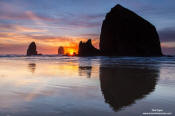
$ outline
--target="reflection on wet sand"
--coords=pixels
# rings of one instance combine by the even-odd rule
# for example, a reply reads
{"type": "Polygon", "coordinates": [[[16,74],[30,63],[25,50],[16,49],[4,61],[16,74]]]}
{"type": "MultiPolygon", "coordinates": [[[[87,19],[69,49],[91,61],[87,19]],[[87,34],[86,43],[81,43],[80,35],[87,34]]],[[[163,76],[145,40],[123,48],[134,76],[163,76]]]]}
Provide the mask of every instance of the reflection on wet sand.
{"type": "Polygon", "coordinates": [[[29,63],[28,65],[30,72],[35,73],[36,65],[35,63],[29,63]]]}
{"type": "Polygon", "coordinates": [[[36,57],[36,59],[29,60],[25,58],[21,58],[21,60],[17,60],[11,59],[12,60],[1,59],[0,62],[0,116],[56,116],[103,116],[139,116],[144,112],[149,112],[151,108],[162,108],[168,112],[173,112],[175,105],[174,97],[175,95],[173,92],[175,88],[174,85],[175,82],[174,77],[174,59],[173,57],[172,65],[164,63],[156,62],[152,62],[155,59],[151,59],[151,62],[146,62],[148,59],[136,58],[134,61],[130,58],[119,59],[112,58],[112,60],[105,57],[96,59],[72,57],[76,59],[71,60],[68,56],[67,58],[62,57],[58,60],[59,57],[49,57],[47,61],[45,57],[41,59],[36,57]],[[163,83],[167,77],[173,78],[170,83],[166,80],[167,84],[163,83]],[[92,78],[87,78],[88,71],[91,72],[90,77],[92,78]],[[84,76],[80,76],[81,70],[83,73],[84,76]],[[159,81],[157,82],[159,75],[160,75],[159,81]],[[156,90],[155,88],[156,82],[157,83],[156,90]],[[98,80],[100,75],[100,81],[98,80]],[[106,104],[104,101],[105,97],[106,104]],[[31,73],[32,70],[34,74],[31,73]]]}
{"type": "Polygon", "coordinates": [[[84,76],[88,78],[91,78],[92,69],[91,60],[90,58],[88,61],[84,62],[85,61],[80,61],[79,64],[79,76],[84,76]]]}
{"type": "Polygon", "coordinates": [[[154,91],[159,73],[159,69],[158,68],[154,69],[149,67],[143,67],[135,66],[131,68],[132,67],[116,66],[118,65],[114,66],[104,67],[102,65],[100,68],[100,74],[101,90],[104,97],[106,103],[110,104],[114,111],[118,111],[122,108],[130,105],[134,103],[135,103],[136,100],[144,98],[147,95],[154,91]]]}
{"type": "Polygon", "coordinates": [[[87,76],[87,78],[90,78],[91,76],[92,66],[79,66],[79,76],[87,76]]]}

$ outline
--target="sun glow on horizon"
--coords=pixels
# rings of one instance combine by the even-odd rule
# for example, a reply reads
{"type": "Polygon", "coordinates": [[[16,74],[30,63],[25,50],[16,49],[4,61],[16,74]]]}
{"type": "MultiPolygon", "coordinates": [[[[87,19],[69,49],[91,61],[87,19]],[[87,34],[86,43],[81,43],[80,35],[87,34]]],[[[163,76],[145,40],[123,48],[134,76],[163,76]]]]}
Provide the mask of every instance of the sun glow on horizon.
{"type": "Polygon", "coordinates": [[[77,54],[77,49],[73,48],[70,48],[66,50],[65,54],[69,56],[73,56],[77,54]]]}
{"type": "Polygon", "coordinates": [[[69,51],[70,55],[73,55],[74,51],[72,49],[69,51]]]}

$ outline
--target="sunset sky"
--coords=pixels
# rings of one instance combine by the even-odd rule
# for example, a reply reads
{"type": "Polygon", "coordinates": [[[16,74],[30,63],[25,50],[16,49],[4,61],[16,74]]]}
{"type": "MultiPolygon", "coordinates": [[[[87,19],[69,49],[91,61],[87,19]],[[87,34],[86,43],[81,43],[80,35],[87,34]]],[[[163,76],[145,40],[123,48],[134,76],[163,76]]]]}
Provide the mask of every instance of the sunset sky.
{"type": "Polygon", "coordinates": [[[48,54],[56,54],[57,52],[58,46],[63,46],[68,49],[76,49],[80,40],[86,41],[89,38],[91,38],[94,46],[98,48],[100,31],[101,31],[101,26],[107,12],[113,7],[117,4],[120,4],[127,8],[128,8],[135,12],[149,21],[156,27],[160,37],[162,48],[164,54],[168,54],[175,55],[175,0],[0,0],[0,54],[26,54],[26,49],[30,42],[35,41],[37,45],[38,51],[39,53],[48,54]]]}

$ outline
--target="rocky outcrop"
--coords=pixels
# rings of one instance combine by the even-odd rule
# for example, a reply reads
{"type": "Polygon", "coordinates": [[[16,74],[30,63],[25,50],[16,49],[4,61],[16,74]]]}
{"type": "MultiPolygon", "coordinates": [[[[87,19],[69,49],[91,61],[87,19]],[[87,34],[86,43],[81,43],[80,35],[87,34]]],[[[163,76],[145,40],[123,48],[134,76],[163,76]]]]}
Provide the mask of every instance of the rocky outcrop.
{"type": "Polygon", "coordinates": [[[84,43],[85,42],[80,41],[79,46],[78,56],[96,56],[100,55],[100,51],[93,46],[91,42],[91,39],[88,40],[88,41],[84,43]]]}
{"type": "Polygon", "coordinates": [[[160,44],[159,37],[155,27],[150,23],[144,19],[133,12],[125,8],[120,5],[116,5],[106,16],[105,20],[103,21],[100,38],[100,51],[106,56],[162,56],[162,55],[160,44]]]}
{"type": "Polygon", "coordinates": [[[37,51],[36,50],[37,48],[35,42],[32,42],[29,46],[27,50],[27,56],[37,55],[37,51]]]}
{"type": "Polygon", "coordinates": [[[60,55],[64,55],[64,47],[60,46],[58,49],[58,54],[60,55]]]}

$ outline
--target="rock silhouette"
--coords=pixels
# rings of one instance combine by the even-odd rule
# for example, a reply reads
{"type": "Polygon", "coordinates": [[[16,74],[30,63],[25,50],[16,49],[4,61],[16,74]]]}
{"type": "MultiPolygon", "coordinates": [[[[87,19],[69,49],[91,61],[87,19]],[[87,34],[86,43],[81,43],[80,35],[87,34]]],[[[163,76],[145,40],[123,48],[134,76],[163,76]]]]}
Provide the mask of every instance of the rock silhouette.
{"type": "Polygon", "coordinates": [[[109,13],[108,12],[104,21],[103,21],[100,38],[100,46],[99,44],[100,50],[104,56],[162,56],[162,53],[160,45],[159,37],[155,27],[150,23],[144,19],[133,12],[125,8],[120,5],[116,5],[109,13]]]}
{"type": "Polygon", "coordinates": [[[35,42],[32,42],[29,46],[27,50],[27,56],[37,55],[36,47],[37,49],[35,42]]]}
{"type": "Polygon", "coordinates": [[[136,66],[132,68],[130,67],[115,65],[116,66],[111,66],[103,67],[105,66],[100,66],[100,76],[101,90],[104,97],[106,103],[107,103],[111,106],[114,111],[118,111],[125,107],[135,103],[136,100],[144,98],[147,95],[154,91],[158,79],[159,73],[159,69],[154,69],[150,67],[144,67],[136,66]]]}
{"type": "Polygon", "coordinates": [[[88,41],[84,43],[85,42],[80,41],[79,45],[79,49],[78,54],[80,56],[96,56],[100,55],[100,51],[93,46],[91,42],[91,39],[88,40],[88,41]]]}
{"type": "Polygon", "coordinates": [[[64,47],[60,46],[58,49],[58,54],[63,55],[64,55],[64,47]]]}

